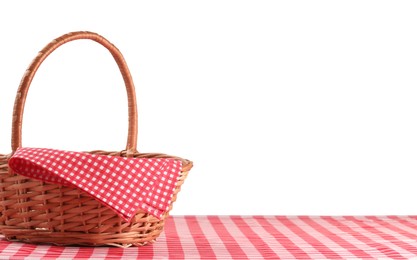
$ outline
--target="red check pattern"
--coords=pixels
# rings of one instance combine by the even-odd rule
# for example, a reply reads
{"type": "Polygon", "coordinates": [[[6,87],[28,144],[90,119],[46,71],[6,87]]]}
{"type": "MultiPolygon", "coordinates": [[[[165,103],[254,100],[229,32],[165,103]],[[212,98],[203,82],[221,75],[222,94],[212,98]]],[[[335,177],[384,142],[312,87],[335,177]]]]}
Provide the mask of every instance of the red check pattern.
{"type": "Polygon", "coordinates": [[[168,210],[176,184],[181,172],[181,161],[167,158],[131,158],[83,153],[40,148],[19,148],[14,154],[9,161],[10,168],[17,173],[28,177],[52,183],[75,187],[88,193],[105,205],[112,209],[128,222],[140,208],[141,209],[159,218],[168,210]]]}
{"type": "Polygon", "coordinates": [[[172,216],[166,221],[164,231],[155,243],[142,247],[121,248],[105,247],[65,247],[45,245],[34,245],[0,240],[0,259],[154,259],[417,259],[417,216],[365,216],[357,217],[349,216],[327,217],[293,216],[289,217],[283,216],[172,216]]]}

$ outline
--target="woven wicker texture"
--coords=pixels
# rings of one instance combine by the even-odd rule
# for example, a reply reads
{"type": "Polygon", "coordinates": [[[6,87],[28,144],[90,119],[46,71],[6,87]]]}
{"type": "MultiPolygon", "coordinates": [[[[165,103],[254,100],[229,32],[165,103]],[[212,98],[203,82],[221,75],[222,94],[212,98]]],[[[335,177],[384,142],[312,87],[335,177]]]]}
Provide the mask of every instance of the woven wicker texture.
{"type": "Polygon", "coordinates": [[[137,152],[137,111],[135,90],[132,78],[127,65],[120,51],[112,44],[100,35],[90,32],[74,32],[62,36],[54,40],[41,50],[32,62],[22,78],[16,97],[13,116],[12,133],[12,152],[22,146],[22,122],[25,102],[29,87],[37,70],[46,57],[60,46],[68,42],[81,39],[88,39],[99,43],[109,50],[117,63],[125,83],[128,99],[129,126],[126,150],[118,152],[98,151],[93,151],[89,153],[116,156],[150,158],[176,158],[182,160],[183,168],[174,193],[170,208],[161,220],[142,211],[138,211],[132,221],[127,223],[116,214],[85,193],[73,188],[42,182],[15,174],[8,168],[7,163],[9,156],[0,156],[0,207],[2,214],[0,221],[0,230],[8,239],[34,243],[50,243],[60,245],[79,245],[98,246],[107,245],[124,247],[139,246],[154,242],[163,230],[164,224],[180,189],[192,165],[191,161],[163,154],[150,154],[137,152]]]}

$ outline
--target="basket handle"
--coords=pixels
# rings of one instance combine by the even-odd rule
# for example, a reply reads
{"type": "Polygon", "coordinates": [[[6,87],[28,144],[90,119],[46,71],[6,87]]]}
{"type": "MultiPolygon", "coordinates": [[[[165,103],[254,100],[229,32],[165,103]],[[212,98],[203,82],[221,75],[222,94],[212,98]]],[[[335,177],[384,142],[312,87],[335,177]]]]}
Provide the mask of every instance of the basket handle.
{"type": "Polygon", "coordinates": [[[12,151],[15,152],[22,144],[22,122],[25,103],[29,87],[37,70],[44,60],[56,49],[60,46],[68,42],[81,39],[88,39],[99,43],[109,50],[116,62],[123,77],[126,88],[128,100],[128,119],[129,123],[128,130],[128,135],[126,149],[128,155],[137,152],[137,109],[135,89],[133,81],[130,72],[121,52],[111,43],[103,37],[93,32],[88,32],[80,31],[66,34],[57,38],[44,47],[33,60],[23,76],[17,92],[13,111],[12,134],[12,151]]]}

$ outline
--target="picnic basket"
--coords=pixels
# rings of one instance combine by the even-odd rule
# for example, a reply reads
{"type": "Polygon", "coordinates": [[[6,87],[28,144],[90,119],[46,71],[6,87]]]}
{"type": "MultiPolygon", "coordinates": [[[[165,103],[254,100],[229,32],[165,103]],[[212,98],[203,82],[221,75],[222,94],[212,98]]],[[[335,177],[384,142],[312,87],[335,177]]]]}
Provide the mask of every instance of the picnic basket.
{"type": "Polygon", "coordinates": [[[164,224],[180,189],[192,165],[191,161],[169,155],[152,153],[138,153],[137,148],[137,110],[134,84],[128,67],[121,53],[116,47],[103,37],[93,32],[72,32],[55,39],[41,50],[24,74],[17,92],[13,113],[12,134],[12,154],[5,156],[0,156],[0,209],[2,215],[0,221],[0,231],[8,240],[16,240],[31,243],[50,243],[59,245],[116,246],[122,247],[139,246],[154,242],[163,230],[164,224]],[[126,150],[114,152],[110,151],[92,151],[87,153],[113,156],[139,158],[174,158],[182,161],[182,170],[176,184],[172,199],[167,212],[159,219],[140,209],[129,223],[86,193],[75,188],[44,182],[19,175],[13,172],[8,166],[8,159],[15,151],[22,146],[22,121],[25,102],[29,87],[37,70],[44,60],[58,47],[68,42],[85,39],[94,41],[105,47],[114,58],[123,77],[128,97],[128,136],[126,150]]]}

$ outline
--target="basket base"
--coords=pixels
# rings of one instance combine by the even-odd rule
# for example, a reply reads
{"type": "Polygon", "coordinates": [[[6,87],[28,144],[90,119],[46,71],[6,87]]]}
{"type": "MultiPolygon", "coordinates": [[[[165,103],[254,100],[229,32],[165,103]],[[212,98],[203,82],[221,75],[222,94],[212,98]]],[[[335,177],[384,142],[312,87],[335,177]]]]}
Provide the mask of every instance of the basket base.
{"type": "MultiPolygon", "coordinates": [[[[161,233],[180,189],[192,166],[192,162],[184,160],[181,175],[177,182],[170,206],[161,219],[155,217],[141,210],[137,212],[130,222],[126,222],[112,210],[104,206],[88,194],[75,188],[43,182],[9,172],[7,164],[7,159],[4,155],[4,159],[0,161],[0,208],[2,215],[0,219],[0,232],[9,240],[40,244],[71,245],[94,246],[116,246],[120,247],[141,246],[154,242],[161,233]]],[[[132,156],[144,158],[171,158],[171,156],[160,154],[138,154],[132,156]]],[[[122,152],[93,151],[92,153],[116,156],[127,156],[122,152]]]]}
{"type": "Polygon", "coordinates": [[[92,247],[101,246],[113,246],[123,248],[127,248],[133,246],[145,246],[154,243],[161,232],[153,234],[153,238],[150,238],[148,234],[141,235],[135,232],[131,232],[119,234],[85,234],[65,232],[65,233],[42,231],[19,230],[9,229],[3,229],[3,234],[8,241],[29,243],[34,244],[50,244],[58,246],[88,246],[92,247]]]}

